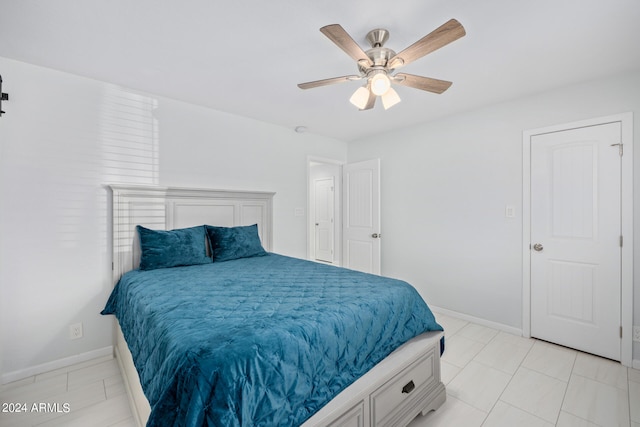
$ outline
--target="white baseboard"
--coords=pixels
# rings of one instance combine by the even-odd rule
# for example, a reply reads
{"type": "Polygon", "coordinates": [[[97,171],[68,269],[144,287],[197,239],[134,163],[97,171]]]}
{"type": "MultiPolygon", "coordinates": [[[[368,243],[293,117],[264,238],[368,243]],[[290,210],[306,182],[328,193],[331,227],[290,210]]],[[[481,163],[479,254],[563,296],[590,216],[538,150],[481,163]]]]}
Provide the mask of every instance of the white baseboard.
{"type": "Polygon", "coordinates": [[[79,363],[106,356],[113,357],[113,346],[106,347],[79,354],[22,369],[15,371],[2,374],[0,378],[0,383],[4,384],[24,379],[29,377],[58,369],[63,368],[79,363]]]}
{"type": "Polygon", "coordinates": [[[484,326],[494,329],[502,331],[515,335],[519,336],[523,336],[522,329],[513,327],[499,323],[480,318],[450,310],[435,306],[429,304],[429,306],[434,313],[438,313],[470,322],[484,326]]]}

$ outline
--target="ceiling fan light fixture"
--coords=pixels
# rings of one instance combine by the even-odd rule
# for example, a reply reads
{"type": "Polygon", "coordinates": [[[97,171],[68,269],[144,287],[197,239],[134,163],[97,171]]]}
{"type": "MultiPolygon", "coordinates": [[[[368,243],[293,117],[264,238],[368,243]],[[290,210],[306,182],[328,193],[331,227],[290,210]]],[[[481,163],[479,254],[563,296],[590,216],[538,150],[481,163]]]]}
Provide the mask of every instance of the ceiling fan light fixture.
{"type": "Polygon", "coordinates": [[[389,88],[389,89],[385,94],[381,96],[384,109],[386,110],[390,108],[400,102],[401,100],[398,94],[393,88],[389,88]]]}
{"type": "Polygon", "coordinates": [[[333,24],[322,27],[320,31],[338,47],[357,62],[359,75],[343,76],[298,84],[299,88],[306,89],[361,79],[366,79],[365,86],[356,90],[350,98],[350,102],[361,110],[368,110],[373,108],[378,97],[382,98],[383,108],[388,109],[401,101],[397,93],[392,87],[392,79],[394,84],[439,94],[448,89],[452,83],[448,81],[419,76],[405,73],[393,74],[397,68],[404,66],[455,41],[467,34],[464,28],[455,18],[450,20],[398,53],[384,46],[390,33],[386,30],[378,28],[369,32],[366,37],[372,47],[365,52],[352,37],[338,24],[333,24]]]}
{"type": "Polygon", "coordinates": [[[350,98],[350,102],[361,110],[365,108],[368,102],[369,96],[369,91],[366,86],[362,86],[356,90],[350,98]]]}
{"type": "Polygon", "coordinates": [[[381,70],[377,71],[370,80],[371,90],[375,95],[380,96],[384,95],[390,90],[391,86],[391,82],[389,78],[385,72],[381,70]]]}

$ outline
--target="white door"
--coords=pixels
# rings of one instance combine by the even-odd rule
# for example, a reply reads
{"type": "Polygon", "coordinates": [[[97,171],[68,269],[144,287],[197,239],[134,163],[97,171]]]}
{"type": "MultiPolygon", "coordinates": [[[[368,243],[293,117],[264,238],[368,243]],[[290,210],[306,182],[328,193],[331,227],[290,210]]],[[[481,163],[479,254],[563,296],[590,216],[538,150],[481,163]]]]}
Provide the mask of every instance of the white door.
{"type": "Polygon", "coordinates": [[[343,216],[343,267],[375,274],[380,274],[380,174],[380,159],[375,159],[356,163],[344,165],[343,170],[344,211],[343,216]]]}
{"type": "Polygon", "coordinates": [[[314,202],[315,238],[314,256],[316,260],[332,263],[334,254],[334,177],[328,177],[314,180],[314,192],[315,198],[314,202]]]}
{"type": "Polygon", "coordinates": [[[530,254],[531,276],[531,336],[616,360],[621,360],[621,161],[621,124],[617,122],[554,132],[531,136],[531,249],[530,254]]]}

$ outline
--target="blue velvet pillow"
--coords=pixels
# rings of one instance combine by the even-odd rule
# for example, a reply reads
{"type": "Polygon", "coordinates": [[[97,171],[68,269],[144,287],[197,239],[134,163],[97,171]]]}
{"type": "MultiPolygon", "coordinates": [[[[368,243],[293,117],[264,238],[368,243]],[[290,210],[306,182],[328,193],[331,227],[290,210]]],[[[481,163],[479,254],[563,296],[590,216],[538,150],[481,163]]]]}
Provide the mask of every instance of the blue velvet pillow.
{"type": "Polygon", "coordinates": [[[257,224],[248,226],[226,227],[206,226],[214,262],[225,261],[242,258],[267,255],[267,253],[262,246],[259,237],[257,224]]]}
{"type": "Polygon", "coordinates": [[[206,242],[207,238],[204,226],[200,226],[173,230],[169,231],[161,230],[152,230],[138,225],[136,228],[140,239],[141,253],[140,269],[143,270],[211,263],[212,259],[206,255],[206,242]]]}

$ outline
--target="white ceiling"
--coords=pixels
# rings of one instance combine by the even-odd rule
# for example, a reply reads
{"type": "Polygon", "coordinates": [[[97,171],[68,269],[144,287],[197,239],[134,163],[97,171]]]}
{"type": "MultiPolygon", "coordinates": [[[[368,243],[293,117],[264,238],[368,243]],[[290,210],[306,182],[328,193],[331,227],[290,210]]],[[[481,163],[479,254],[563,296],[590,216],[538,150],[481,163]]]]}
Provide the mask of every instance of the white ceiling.
{"type": "MultiPolygon", "coordinates": [[[[234,0],[0,0],[0,56],[56,69],[288,127],[306,126],[310,132],[348,141],[494,103],[640,68],[640,0],[397,0],[391,1],[333,0],[234,0]],[[398,52],[453,17],[466,28],[467,36],[401,69],[405,72],[453,81],[453,86],[442,96],[406,87],[396,87],[403,102],[385,112],[379,102],[373,110],[359,111],[347,101],[362,82],[352,82],[306,90],[298,89],[296,83],[358,73],[354,61],[318,31],[322,25],[340,23],[365,50],[368,46],[364,37],[369,30],[381,27],[391,31],[386,46],[398,52]]],[[[5,91],[10,92],[11,82],[5,80],[5,91]]]]}

